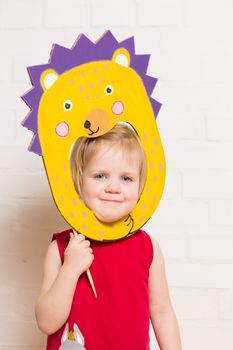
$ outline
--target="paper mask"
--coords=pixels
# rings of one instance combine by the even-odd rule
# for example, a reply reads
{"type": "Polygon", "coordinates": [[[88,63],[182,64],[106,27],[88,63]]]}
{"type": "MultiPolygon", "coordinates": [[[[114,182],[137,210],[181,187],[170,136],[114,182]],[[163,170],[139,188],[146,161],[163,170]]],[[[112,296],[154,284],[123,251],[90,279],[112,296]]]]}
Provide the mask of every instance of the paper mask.
{"type": "Polygon", "coordinates": [[[84,34],[80,35],[74,46],[70,49],[54,44],[49,63],[43,65],[28,67],[33,88],[22,97],[31,110],[29,114],[23,122],[23,126],[33,131],[34,135],[29,150],[42,156],[51,190],[56,204],[63,217],[76,231],[92,239],[102,241],[119,239],[132,234],[142,227],[152,215],[159,203],[163,191],[165,179],[165,161],[163,149],[156,123],[156,117],[162,104],[152,98],[151,94],[156,84],[157,79],[146,74],[150,55],[139,55],[135,53],[133,37],[121,42],[117,41],[109,30],[95,43],[91,42],[84,34]],[[127,216],[112,224],[101,223],[95,216],[81,201],[75,189],[70,169],[70,154],[73,144],[80,136],[97,137],[109,131],[117,122],[126,122],[132,125],[139,135],[147,156],[148,175],[141,197],[133,211],[127,216]]]}

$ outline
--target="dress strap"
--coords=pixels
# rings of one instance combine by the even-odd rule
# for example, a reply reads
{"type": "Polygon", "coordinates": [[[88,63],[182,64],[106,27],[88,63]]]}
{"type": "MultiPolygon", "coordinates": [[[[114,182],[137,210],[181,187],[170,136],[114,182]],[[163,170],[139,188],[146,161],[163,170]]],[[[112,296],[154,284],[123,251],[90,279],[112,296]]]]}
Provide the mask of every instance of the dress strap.
{"type": "Polygon", "coordinates": [[[60,256],[62,263],[64,262],[64,252],[69,242],[70,238],[70,232],[72,232],[72,229],[69,229],[60,233],[54,233],[52,237],[52,241],[56,240],[60,256]]]}

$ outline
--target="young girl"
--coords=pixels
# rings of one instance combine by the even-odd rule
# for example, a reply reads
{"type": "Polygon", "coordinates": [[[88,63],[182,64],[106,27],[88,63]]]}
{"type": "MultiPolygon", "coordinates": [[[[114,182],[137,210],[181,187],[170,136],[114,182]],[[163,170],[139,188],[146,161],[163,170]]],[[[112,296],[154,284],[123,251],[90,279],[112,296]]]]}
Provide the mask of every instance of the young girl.
{"type": "MultiPolygon", "coordinates": [[[[36,306],[36,316],[38,325],[42,332],[48,335],[47,350],[70,349],[105,350],[144,350],[149,349],[149,321],[151,320],[158,343],[161,350],[181,350],[181,345],[177,321],[170,301],[165,272],[163,255],[157,242],[151,239],[147,233],[141,230],[126,238],[113,242],[105,242],[89,241],[81,234],[77,234],[71,229],[54,235],[45,259],[43,282],[36,306]],[[98,297],[94,296],[85,272],[90,267],[98,297]]],[[[73,148],[71,156],[71,168],[75,187],[81,199],[100,221],[111,224],[128,215],[133,209],[139,200],[146,178],[146,160],[144,151],[139,138],[132,128],[124,124],[117,124],[114,128],[104,135],[97,138],[79,138],[73,148]]]]}

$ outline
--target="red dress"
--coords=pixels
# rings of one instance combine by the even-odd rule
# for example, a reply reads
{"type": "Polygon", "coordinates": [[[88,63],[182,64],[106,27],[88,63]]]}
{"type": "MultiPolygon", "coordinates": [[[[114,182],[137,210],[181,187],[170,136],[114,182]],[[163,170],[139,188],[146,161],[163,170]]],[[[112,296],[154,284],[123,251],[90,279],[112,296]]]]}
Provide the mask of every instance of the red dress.
{"type": "MultiPolygon", "coordinates": [[[[94,260],[90,269],[94,282],[97,294],[97,299],[94,295],[87,278],[86,273],[82,274],[78,281],[74,295],[71,310],[68,318],[66,322],[57,332],[52,335],[48,336],[47,345],[47,350],[85,349],[90,350],[149,350],[149,307],[148,284],[149,270],[153,257],[153,248],[151,240],[149,236],[145,231],[140,230],[128,238],[113,242],[105,242],[91,241],[91,246],[93,250],[94,260]]],[[[53,240],[56,239],[62,262],[64,259],[64,251],[69,241],[69,234],[71,230],[66,231],[53,235],[53,240]]]]}

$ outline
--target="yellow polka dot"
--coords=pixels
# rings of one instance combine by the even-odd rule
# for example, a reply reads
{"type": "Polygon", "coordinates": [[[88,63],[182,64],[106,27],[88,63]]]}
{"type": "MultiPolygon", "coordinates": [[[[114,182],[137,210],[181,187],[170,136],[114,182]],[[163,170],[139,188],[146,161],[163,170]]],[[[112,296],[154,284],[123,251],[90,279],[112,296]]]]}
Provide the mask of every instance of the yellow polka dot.
{"type": "Polygon", "coordinates": [[[109,67],[107,65],[104,67],[104,71],[107,71],[109,67]]]}
{"type": "Polygon", "coordinates": [[[155,150],[153,148],[151,151],[152,156],[153,155],[155,155],[155,150]]]}
{"type": "Polygon", "coordinates": [[[154,180],[153,178],[154,182],[157,182],[158,178],[157,176],[154,176],[154,180]]]}
{"type": "Polygon", "coordinates": [[[146,190],[146,191],[148,194],[151,190],[150,186],[148,186],[146,190]]]}
{"type": "Polygon", "coordinates": [[[57,176],[56,174],[55,181],[56,182],[60,181],[59,180],[58,174],[57,176]]]}
{"type": "Polygon", "coordinates": [[[64,182],[64,186],[67,190],[68,188],[69,187],[67,182],[65,180],[64,182]]]}
{"type": "Polygon", "coordinates": [[[82,86],[80,86],[80,91],[83,92],[84,91],[84,87],[82,86]]]}
{"type": "Polygon", "coordinates": [[[79,73],[84,77],[85,77],[85,73],[86,72],[82,71],[79,73]]]}
{"type": "Polygon", "coordinates": [[[64,196],[62,195],[61,194],[60,199],[63,203],[64,199],[64,196]]]}
{"type": "Polygon", "coordinates": [[[148,205],[146,204],[148,203],[144,203],[142,207],[144,209],[146,209],[148,205]]]}
{"type": "Polygon", "coordinates": [[[116,226],[113,224],[109,224],[110,229],[111,228],[114,228],[116,226]]]}
{"type": "Polygon", "coordinates": [[[89,228],[85,225],[83,225],[80,227],[84,230],[87,230],[89,228]]]}
{"type": "Polygon", "coordinates": [[[150,163],[150,169],[152,170],[154,168],[154,164],[152,163],[150,163]]]}
{"type": "Polygon", "coordinates": [[[86,212],[82,212],[82,214],[81,215],[85,218],[88,216],[86,212]]]}
{"type": "Polygon", "coordinates": [[[102,237],[106,234],[102,231],[101,231],[97,233],[102,237]]]}
{"type": "Polygon", "coordinates": [[[99,226],[101,226],[101,223],[98,221],[96,221],[96,225],[99,226]]]}
{"type": "Polygon", "coordinates": [[[157,200],[157,196],[155,194],[153,197],[153,201],[156,201],[157,200]]]}
{"type": "Polygon", "coordinates": [[[90,96],[88,95],[86,95],[86,100],[89,101],[90,101],[90,96]]]}
{"type": "Polygon", "coordinates": [[[144,216],[142,216],[139,218],[139,222],[145,221],[144,220],[144,216]]]}
{"type": "Polygon", "coordinates": [[[97,93],[96,96],[97,99],[100,98],[100,94],[97,93]]]}
{"type": "Polygon", "coordinates": [[[103,83],[104,80],[102,76],[99,80],[99,83],[103,83]]]}
{"type": "Polygon", "coordinates": [[[148,138],[147,134],[144,134],[143,136],[145,141],[149,140],[148,139],[148,138]]]}
{"type": "Polygon", "coordinates": [[[74,216],[76,215],[72,212],[69,212],[69,216],[72,218],[76,217],[74,216]]]}
{"type": "Polygon", "coordinates": [[[65,164],[63,168],[65,172],[66,170],[67,172],[67,166],[65,164]]]}
{"type": "Polygon", "coordinates": [[[96,74],[97,72],[97,68],[95,66],[93,69],[93,74],[96,74]]]}
{"type": "Polygon", "coordinates": [[[73,198],[72,201],[72,203],[75,207],[77,205],[77,201],[73,198]]]}
{"type": "Polygon", "coordinates": [[[71,79],[71,85],[75,85],[75,80],[73,79],[71,79]]]}
{"type": "Polygon", "coordinates": [[[90,83],[90,89],[93,89],[94,87],[93,83],[90,83]]]}
{"type": "Polygon", "coordinates": [[[163,165],[160,163],[158,167],[160,172],[161,171],[163,170],[163,165]]]}
{"type": "Polygon", "coordinates": [[[154,142],[154,143],[157,147],[159,143],[157,139],[155,139],[154,142]]]}

